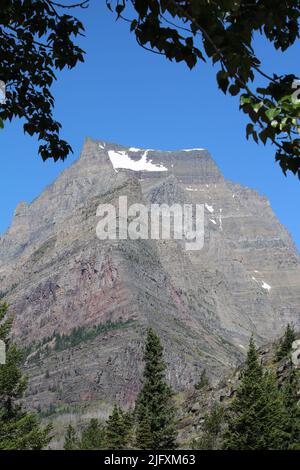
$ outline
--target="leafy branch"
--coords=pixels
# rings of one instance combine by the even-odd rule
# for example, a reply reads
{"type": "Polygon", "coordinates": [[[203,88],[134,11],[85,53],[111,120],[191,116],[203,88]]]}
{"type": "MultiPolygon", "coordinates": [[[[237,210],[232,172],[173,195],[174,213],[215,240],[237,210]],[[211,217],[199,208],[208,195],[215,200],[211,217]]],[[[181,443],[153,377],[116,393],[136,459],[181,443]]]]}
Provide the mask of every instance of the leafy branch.
{"type": "Polygon", "coordinates": [[[55,160],[64,159],[72,150],[69,144],[60,138],[61,124],[53,118],[54,98],[50,90],[51,86],[56,79],[56,70],[71,69],[84,60],[84,51],[74,43],[74,38],[84,34],[84,28],[82,23],[74,17],[64,13],[64,9],[77,8],[84,8],[88,7],[88,1],[66,5],[49,0],[3,0],[1,5],[0,18],[0,78],[6,85],[6,102],[0,105],[0,127],[4,126],[4,121],[18,117],[24,120],[24,131],[30,135],[36,135],[39,141],[43,141],[39,147],[39,152],[44,160],[51,158],[55,160]]]}

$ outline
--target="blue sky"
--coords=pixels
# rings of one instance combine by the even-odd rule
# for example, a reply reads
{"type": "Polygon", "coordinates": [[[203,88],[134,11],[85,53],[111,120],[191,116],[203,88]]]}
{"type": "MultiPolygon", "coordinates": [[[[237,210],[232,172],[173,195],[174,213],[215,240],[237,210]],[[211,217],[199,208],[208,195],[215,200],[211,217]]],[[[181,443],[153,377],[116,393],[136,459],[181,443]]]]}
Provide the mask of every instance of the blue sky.
{"type": "MultiPolygon", "coordinates": [[[[145,51],[137,45],[133,35],[129,33],[128,24],[116,21],[103,2],[92,1],[92,7],[79,14],[86,27],[86,38],[79,41],[87,53],[85,62],[73,70],[60,73],[53,90],[56,101],[55,116],[63,125],[63,137],[71,143],[74,153],[65,163],[43,162],[37,153],[38,144],[34,137],[25,136],[20,122],[6,123],[4,130],[0,130],[1,183],[0,188],[0,234],[9,226],[16,205],[22,200],[30,202],[66,167],[78,157],[86,136],[130,146],[163,149],[173,149],[193,147],[203,147],[208,149],[226,178],[252,188],[267,196],[279,220],[288,228],[299,248],[300,246],[300,226],[299,207],[300,185],[295,176],[284,177],[278,165],[274,161],[274,148],[259,146],[245,138],[245,118],[238,108],[238,99],[227,96],[217,89],[214,70],[210,64],[200,64],[192,72],[182,64],[171,63],[163,58],[145,51]]],[[[264,61],[264,68],[267,72],[290,73],[300,76],[300,43],[284,54],[276,52],[259,38],[256,42],[260,58],[264,61]]]]}

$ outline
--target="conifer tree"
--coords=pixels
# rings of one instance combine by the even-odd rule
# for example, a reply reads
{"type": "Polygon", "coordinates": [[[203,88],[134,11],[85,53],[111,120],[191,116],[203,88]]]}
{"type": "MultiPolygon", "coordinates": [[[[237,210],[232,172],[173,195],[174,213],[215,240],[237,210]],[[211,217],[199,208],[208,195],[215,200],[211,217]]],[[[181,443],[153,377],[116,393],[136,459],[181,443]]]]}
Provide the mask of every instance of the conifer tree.
{"type": "Polygon", "coordinates": [[[141,404],[140,403],[138,411],[138,423],[136,431],[136,440],[139,450],[151,450],[153,446],[153,441],[151,429],[150,417],[148,409],[141,404]]]}
{"type": "Polygon", "coordinates": [[[138,396],[136,407],[137,427],[137,446],[142,449],[154,450],[163,449],[172,449],[176,448],[176,441],[177,433],[176,429],[175,410],[172,399],[173,395],[172,388],[165,382],[165,371],[166,367],[163,358],[163,349],[159,338],[152,329],[149,329],[147,337],[144,356],[145,366],[143,376],[143,383],[142,388],[138,396]]]}
{"type": "Polygon", "coordinates": [[[6,343],[7,348],[6,359],[6,363],[0,365],[0,450],[30,450],[41,449],[48,445],[51,439],[49,435],[52,426],[41,428],[38,422],[37,415],[33,413],[29,413],[25,411],[19,401],[22,397],[26,388],[27,382],[21,371],[20,367],[22,363],[23,355],[21,351],[10,341],[10,334],[12,322],[11,318],[6,318],[7,312],[7,305],[0,305],[0,339],[6,343]]]}
{"type": "Polygon", "coordinates": [[[279,361],[289,355],[292,349],[292,344],[295,340],[296,337],[294,327],[288,323],[284,336],[281,341],[276,355],[277,360],[279,361]]]}
{"type": "Polygon", "coordinates": [[[98,420],[92,417],[88,426],[82,433],[80,447],[83,450],[99,450],[105,448],[105,432],[104,427],[100,424],[98,420]]]}
{"type": "Polygon", "coordinates": [[[253,339],[251,339],[246,361],[246,365],[241,382],[229,410],[228,427],[225,437],[224,446],[225,449],[239,450],[261,450],[284,449],[288,440],[288,435],[285,428],[285,412],[282,393],[278,390],[277,382],[273,374],[264,371],[259,361],[258,356],[253,339]]]}
{"type": "Polygon", "coordinates": [[[136,441],[135,436],[134,417],[134,413],[132,410],[126,411],[127,412],[121,410],[123,415],[124,425],[125,423],[126,437],[126,448],[131,449],[135,448],[135,443],[136,441]]]}
{"type": "Polygon", "coordinates": [[[286,429],[289,435],[287,446],[287,450],[300,450],[300,407],[299,400],[300,380],[300,376],[299,371],[295,370],[291,363],[289,373],[284,382],[283,389],[284,404],[286,412],[286,429]]]}
{"type": "Polygon", "coordinates": [[[66,432],[64,444],[64,450],[77,450],[79,447],[79,443],[78,438],[76,432],[74,428],[71,424],[69,424],[66,432]]]}
{"type": "Polygon", "coordinates": [[[128,430],[127,423],[125,423],[125,416],[120,407],[115,404],[112,413],[109,417],[106,424],[106,448],[112,450],[121,450],[126,448],[128,440],[128,430]]]}
{"type": "Polygon", "coordinates": [[[206,369],[205,369],[201,372],[200,379],[195,385],[195,389],[197,390],[201,390],[203,388],[208,386],[209,384],[209,380],[207,376],[206,369]]]}
{"type": "Polygon", "coordinates": [[[192,442],[192,448],[202,450],[218,450],[221,446],[222,432],[222,428],[224,420],[224,408],[219,404],[214,404],[210,412],[205,414],[202,429],[203,433],[199,440],[194,439],[192,442]]]}

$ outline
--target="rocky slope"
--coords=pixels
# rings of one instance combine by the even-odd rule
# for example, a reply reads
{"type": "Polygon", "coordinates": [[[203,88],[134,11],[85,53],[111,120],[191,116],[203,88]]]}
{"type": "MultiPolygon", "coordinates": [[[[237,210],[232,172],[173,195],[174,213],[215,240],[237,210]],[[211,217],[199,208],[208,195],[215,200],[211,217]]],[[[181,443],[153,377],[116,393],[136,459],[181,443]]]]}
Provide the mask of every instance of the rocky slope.
{"type": "Polygon", "coordinates": [[[213,383],[243,359],[250,335],[254,334],[259,345],[280,336],[288,321],[300,327],[300,262],[299,255],[287,231],[277,220],[266,198],[251,190],[225,180],[207,151],[201,149],[166,152],[141,150],[87,139],[80,158],[35,200],[29,205],[22,203],[17,206],[11,227],[0,239],[0,297],[9,303],[14,317],[14,335],[27,349],[28,356],[25,367],[30,379],[26,400],[29,406],[47,412],[56,408],[67,411],[83,405],[97,407],[98,413],[106,415],[115,399],[129,406],[136,397],[141,369],[142,348],[146,329],[150,324],[160,335],[165,347],[169,380],[178,392],[193,385],[205,367],[213,383]],[[203,250],[186,252],[181,240],[99,240],[96,235],[98,204],[117,204],[119,196],[128,196],[128,203],[161,204],[186,203],[205,204],[205,240],[203,250]]]}
{"type": "MultiPolygon", "coordinates": [[[[179,412],[179,441],[184,448],[191,448],[192,441],[197,442],[202,435],[205,416],[216,406],[221,407],[224,411],[230,405],[236,393],[243,372],[244,364],[241,364],[238,368],[232,371],[227,376],[222,378],[219,383],[213,386],[209,383],[199,390],[193,388],[177,395],[177,404],[179,412]]],[[[260,361],[266,371],[273,371],[280,387],[282,387],[291,370],[300,371],[300,334],[298,334],[293,344],[291,355],[286,356],[279,361],[276,358],[276,352],[279,345],[279,341],[267,344],[261,347],[258,351],[260,361]]]]}

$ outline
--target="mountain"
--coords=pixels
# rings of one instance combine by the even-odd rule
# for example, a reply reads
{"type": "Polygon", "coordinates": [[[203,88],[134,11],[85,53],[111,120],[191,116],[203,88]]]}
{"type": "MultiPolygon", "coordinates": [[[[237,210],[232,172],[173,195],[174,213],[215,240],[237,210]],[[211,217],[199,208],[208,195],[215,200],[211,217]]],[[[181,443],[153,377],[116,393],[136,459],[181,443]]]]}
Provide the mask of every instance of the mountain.
{"type": "Polygon", "coordinates": [[[29,205],[23,202],[17,206],[11,227],[0,239],[0,298],[10,304],[10,310],[14,317],[13,336],[26,348],[27,357],[24,367],[30,379],[25,401],[29,407],[48,413],[58,410],[67,413],[84,408],[97,410],[99,416],[106,416],[113,402],[118,401],[128,406],[134,402],[139,388],[145,332],[149,324],[159,333],[165,349],[169,380],[178,392],[198,382],[201,372],[205,367],[213,384],[243,360],[250,335],[261,345],[281,335],[289,321],[300,327],[300,257],[288,232],[277,220],[267,199],[252,190],[226,180],[207,151],[202,149],[171,151],[143,150],[87,139],[79,159],[66,170],[29,205]],[[98,204],[118,204],[119,196],[128,196],[128,203],[159,204],[205,204],[204,246],[200,251],[186,251],[183,240],[99,240],[95,233],[99,219],[96,215],[98,204]]]}

